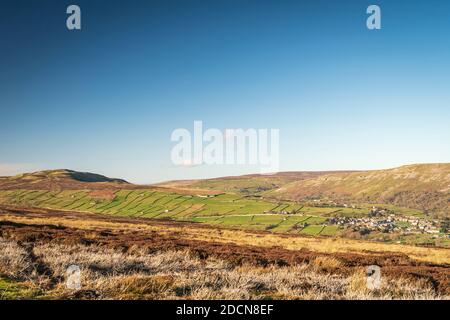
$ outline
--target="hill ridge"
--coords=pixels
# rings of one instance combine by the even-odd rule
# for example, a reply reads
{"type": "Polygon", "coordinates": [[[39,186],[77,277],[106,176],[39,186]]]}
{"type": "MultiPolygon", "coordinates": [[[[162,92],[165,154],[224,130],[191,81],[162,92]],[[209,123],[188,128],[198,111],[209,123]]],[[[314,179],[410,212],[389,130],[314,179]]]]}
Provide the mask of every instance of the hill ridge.
{"type": "Polygon", "coordinates": [[[130,183],[123,179],[111,178],[98,174],[88,172],[84,172],[67,169],[56,169],[54,170],[46,170],[19,174],[14,176],[4,177],[0,177],[0,189],[16,189],[20,188],[27,189],[48,189],[83,188],[103,189],[113,187],[133,186],[130,183]]]}

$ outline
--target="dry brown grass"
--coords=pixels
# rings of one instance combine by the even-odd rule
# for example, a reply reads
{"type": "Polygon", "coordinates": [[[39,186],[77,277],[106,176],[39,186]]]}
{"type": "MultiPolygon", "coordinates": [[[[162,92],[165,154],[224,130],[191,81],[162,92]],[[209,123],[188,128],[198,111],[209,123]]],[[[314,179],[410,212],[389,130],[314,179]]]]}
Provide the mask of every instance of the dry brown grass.
{"type": "MultiPolygon", "coordinates": [[[[371,290],[367,287],[366,282],[365,270],[361,269],[355,272],[349,279],[349,292],[348,299],[405,299],[409,300],[418,298],[424,300],[435,299],[436,297],[435,293],[431,289],[430,284],[425,282],[423,279],[412,280],[403,277],[395,279],[382,277],[380,289],[371,290]]],[[[449,297],[440,297],[442,298],[449,299],[449,297]]]]}
{"type": "Polygon", "coordinates": [[[95,299],[280,299],[434,299],[449,298],[438,295],[429,283],[407,279],[384,279],[381,289],[374,291],[369,290],[365,285],[363,270],[351,275],[334,274],[317,271],[317,267],[338,268],[340,262],[331,258],[316,259],[313,263],[282,267],[278,266],[258,267],[251,265],[234,265],[229,262],[212,257],[202,259],[187,251],[173,251],[150,253],[143,249],[134,247],[126,251],[98,246],[49,244],[22,244],[0,238],[0,249],[2,253],[0,260],[0,271],[10,278],[18,280],[26,278],[31,281],[48,297],[56,298],[95,299]],[[66,269],[71,264],[79,265],[81,272],[82,289],[78,291],[68,290],[65,285],[66,269]]]}
{"type": "Polygon", "coordinates": [[[342,262],[338,259],[334,257],[321,256],[317,256],[312,262],[312,265],[316,267],[318,269],[332,270],[342,268],[343,266],[342,262]]]}
{"type": "Polygon", "coordinates": [[[12,241],[8,241],[0,238],[0,273],[10,276],[13,276],[19,278],[23,278],[29,271],[32,265],[27,252],[23,247],[12,241]]]}
{"type": "MultiPolygon", "coordinates": [[[[123,222],[91,219],[73,219],[69,217],[42,217],[16,216],[4,214],[0,216],[0,221],[11,221],[21,223],[39,224],[43,225],[50,224],[76,228],[86,230],[108,229],[115,230],[122,230],[126,232],[144,232],[155,231],[161,234],[177,233],[182,239],[244,245],[267,247],[279,247],[290,250],[298,250],[305,249],[315,252],[328,254],[341,253],[367,254],[380,253],[397,253],[404,254],[414,260],[439,264],[450,264],[450,249],[442,248],[431,248],[397,244],[392,244],[340,238],[320,237],[290,236],[267,233],[260,233],[237,230],[206,228],[192,224],[176,224],[178,223],[160,225],[156,222],[138,220],[131,222],[124,220],[123,222]]],[[[96,217],[93,213],[87,216],[96,217]]]]}

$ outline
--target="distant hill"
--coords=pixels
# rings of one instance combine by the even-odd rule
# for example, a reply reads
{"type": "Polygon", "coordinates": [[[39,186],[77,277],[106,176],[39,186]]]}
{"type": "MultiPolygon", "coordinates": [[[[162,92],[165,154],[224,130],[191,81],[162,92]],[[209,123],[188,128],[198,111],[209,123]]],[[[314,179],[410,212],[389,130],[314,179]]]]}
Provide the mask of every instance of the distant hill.
{"type": "Polygon", "coordinates": [[[429,211],[435,211],[450,212],[450,163],[444,164],[429,164],[409,165],[392,169],[355,172],[330,173],[288,183],[277,189],[268,191],[265,195],[278,198],[298,200],[327,198],[337,200],[346,201],[373,202],[386,203],[429,211]]]}
{"type": "Polygon", "coordinates": [[[0,177],[0,189],[6,190],[17,189],[37,189],[41,190],[62,189],[93,189],[126,188],[132,186],[127,181],[120,179],[109,178],[105,176],[97,174],[85,172],[80,172],[64,169],[59,170],[54,170],[42,171],[31,173],[26,173],[10,177],[0,177]]]}
{"type": "Polygon", "coordinates": [[[322,199],[352,204],[365,203],[393,204],[402,207],[417,209],[429,212],[450,216],[450,163],[445,164],[429,164],[409,165],[387,170],[355,171],[290,172],[284,172],[271,175],[249,175],[200,180],[173,181],[151,186],[142,186],[131,184],[124,180],[109,178],[98,174],[65,170],[54,170],[23,174],[11,177],[0,177],[0,190],[26,189],[31,190],[87,190],[158,189],[174,193],[211,195],[224,192],[283,200],[293,200],[298,201],[322,199]]]}
{"type": "Polygon", "coordinates": [[[9,177],[0,177],[0,190],[15,190],[19,189],[30,190],[134,190],[138,189],[153,190],[157,190],[182,194],[189,194],[212,195],[222,193],[210,189],[206,190],[177,187],[174,188],[168,185],[138,185],[130,183],[123,179],[111,178],[98,174],[86,172],[81,172],[65,169],[51,170],[27,173],[9,177]]]}
{"type": "MultiPolygon", "coordinates": [[[[303,171],[301,172],[282,172],[274,174],[265,175],[257,174],[253,174],[238,176],[232,176],[208,179],[196,180],[191,180],[171,181],[159,184],[158,186],[177,188],[179,187],[203,189],[204,190],[212,190],[245,194],[260,194],[267,191],[277,189],[291,182],[297,182],[313,178],[332,173],[345,172],[343,171],[323,171],[313,172],[303,171]]],[[[344,171],[347,173],[356,171],[344,171]]]]}
{"type": "Polygon", "coordinates": [[[425,164],[409,165],[387,170],[355,171],[289,172],[283,172],[272,175],[249,175],[200,180],[180,181],[173,181],[162,185],[173,187],[182,186],[186,188],[196,188],[208,190],[217,190],[242,194],[256,195],[283,200],[293,200],[297,201],[319,199],[327,199],[342,202],[360,202],[393,204],[404,207],[436,212],[441,212],[448,216],[450,212],[450,163],[443,164],[425,164]]]}

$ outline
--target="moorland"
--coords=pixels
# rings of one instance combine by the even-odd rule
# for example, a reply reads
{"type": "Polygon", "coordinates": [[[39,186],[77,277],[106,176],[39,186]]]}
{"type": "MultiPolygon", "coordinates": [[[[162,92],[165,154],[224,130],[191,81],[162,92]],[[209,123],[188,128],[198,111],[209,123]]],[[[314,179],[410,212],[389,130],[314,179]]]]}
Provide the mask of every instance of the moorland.
{"type": "Polygon", "coordinates": [[[201,180],[173,181],[152,185],[137,185],[96,174],[64,170],[51,170],[0,178],[0,298],[58,299],[63,298],[86,299],[118,298],[123,299],[170,299],[174,298],[205,299],[219,298],[238,299],[440,299],[449,297],[450,259],[449,216],[450,164],[425,164],[405,166],[388,170],[317,172],[287,172],[270,175],[252,175],[201,180]],[[83,289],[75,292],[64,287],[65,271],[69,264],[79,265],[83,275],[83,289]],[[365,268],[374,264],[382,267],[383,287],[377,290],[369,290],[365,284],[365,268]]]}

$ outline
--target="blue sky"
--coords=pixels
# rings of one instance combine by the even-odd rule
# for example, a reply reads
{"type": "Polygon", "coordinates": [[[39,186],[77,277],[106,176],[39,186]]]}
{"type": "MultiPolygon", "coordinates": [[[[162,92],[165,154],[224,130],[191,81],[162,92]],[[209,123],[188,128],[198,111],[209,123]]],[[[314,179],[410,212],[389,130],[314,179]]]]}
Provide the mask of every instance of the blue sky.
{"type": "Polygon", "coordinates": [[[280,128],[280,170],[377,169],[422,162],[450,162],[450,3],[446,1],[319,1],[246,1],[242,0],[184,1],[83,1],[17,1],[3,0],[0,5],[0,174],[56,168],[63,168],[100,173],[140,183],[177,179],[199,178],[257,172],[253,166],[215,166],[175,167],[170,161],[171,133],[176,128],[192,129],[194,120],[202,120],[206,128],[280,128]],[[77,3],[82,9],[82,31],[68,31],[66,27],[66,6],[77,3]],[[366,28],[366,7],[377,3],[382,9],[382,30],[371,31],[366,28]]]}

